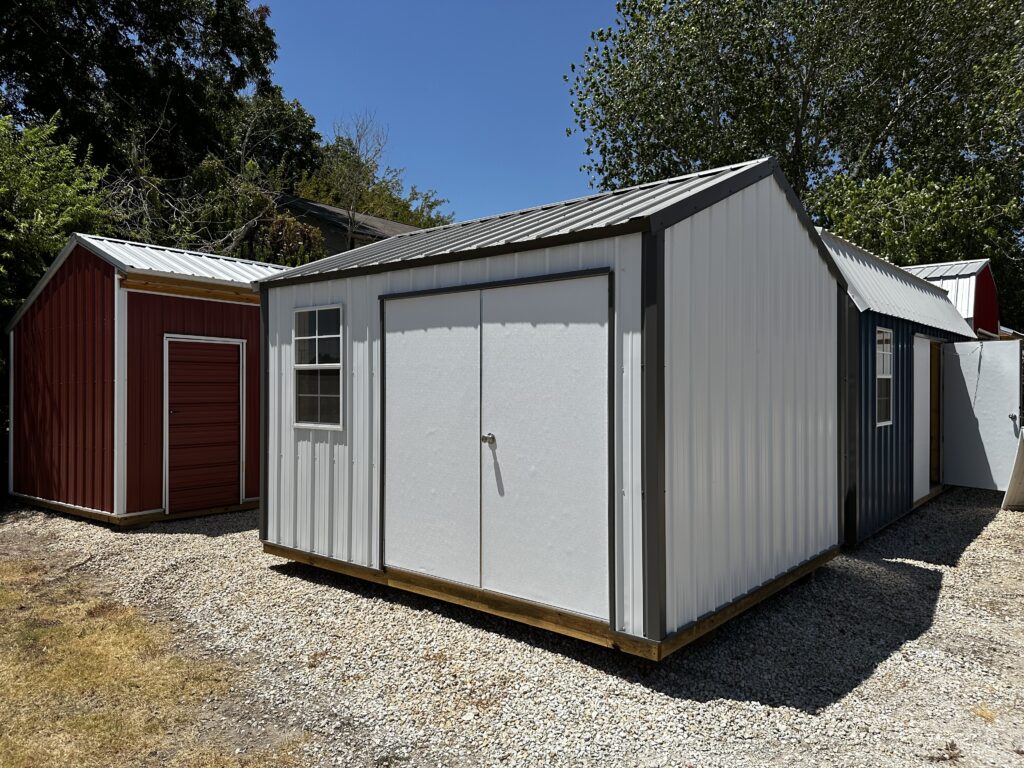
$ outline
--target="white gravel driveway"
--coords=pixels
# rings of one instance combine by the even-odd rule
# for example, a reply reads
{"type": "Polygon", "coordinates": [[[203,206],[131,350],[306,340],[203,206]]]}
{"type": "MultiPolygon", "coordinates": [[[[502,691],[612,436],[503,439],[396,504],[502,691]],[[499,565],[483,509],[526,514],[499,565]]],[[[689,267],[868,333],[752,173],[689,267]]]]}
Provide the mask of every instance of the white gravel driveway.
{"type": "Polygon", "coordinates": [[[0,521],[0,545],[17,537],[72,553],[87,573],[117,598],[172,620],[184,643],[238,660],[245,671],[238,688],[254,699],[254,710],[275,712],[277,724],[307,731],[309,765],[771,765],[918,766],[936,764],[1024,766],[1024,513],[998,512],[999,494],[953,490],[860,547],[657,666],[538,630],[262,555],[253,512],[156,525],[129,533],[44,512],[8,512],[0,521]]]}

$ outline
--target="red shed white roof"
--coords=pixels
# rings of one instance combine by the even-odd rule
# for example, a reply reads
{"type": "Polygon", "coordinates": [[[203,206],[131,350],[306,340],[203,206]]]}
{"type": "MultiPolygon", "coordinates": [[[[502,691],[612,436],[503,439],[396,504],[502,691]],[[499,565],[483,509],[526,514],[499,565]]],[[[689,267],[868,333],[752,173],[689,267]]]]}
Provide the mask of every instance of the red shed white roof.
{"type": "Polygon", "coordinates": [[[205,284],[249,287],[253,282],[286,271],[287,267],[257,261],[233,258],[214,254],[78,233],[73,233],[60,253],[15,314],[6,329],[10,331],[33,302],[75,247],[80,246],[110,264],[121,274],[144,274],[177,278],[205,284]]]}

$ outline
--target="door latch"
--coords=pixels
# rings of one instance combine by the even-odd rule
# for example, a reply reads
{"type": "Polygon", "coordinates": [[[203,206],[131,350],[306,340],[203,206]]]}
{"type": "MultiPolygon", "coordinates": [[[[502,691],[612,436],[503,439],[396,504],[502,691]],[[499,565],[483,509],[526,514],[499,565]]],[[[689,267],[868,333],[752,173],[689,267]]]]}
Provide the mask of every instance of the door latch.
{"type": "Polygon", "coordinates": [[[487,433],[481,436],[481,442],[488,445],[493,446],[496,442],[496,436],[492,433],[487,433]]]}

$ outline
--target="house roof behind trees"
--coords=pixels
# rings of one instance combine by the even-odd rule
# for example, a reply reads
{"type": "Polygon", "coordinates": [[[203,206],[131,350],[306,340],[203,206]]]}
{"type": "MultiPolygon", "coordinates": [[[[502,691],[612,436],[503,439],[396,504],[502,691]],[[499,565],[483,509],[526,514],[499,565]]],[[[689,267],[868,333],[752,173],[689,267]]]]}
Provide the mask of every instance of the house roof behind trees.
{"type": "Polygon", "coordinates": [[[351,228],[354,235],[379,240],[401,234],[418,231],[418,227],[355,211],[351,217],[355,227],[351,226],[349,214],[346,210],[315,201],[291,195],[281,195],[278,199],[278,204],[300,219],[314,218],[320,223],[342,231],[347,231],[351,228]]]}

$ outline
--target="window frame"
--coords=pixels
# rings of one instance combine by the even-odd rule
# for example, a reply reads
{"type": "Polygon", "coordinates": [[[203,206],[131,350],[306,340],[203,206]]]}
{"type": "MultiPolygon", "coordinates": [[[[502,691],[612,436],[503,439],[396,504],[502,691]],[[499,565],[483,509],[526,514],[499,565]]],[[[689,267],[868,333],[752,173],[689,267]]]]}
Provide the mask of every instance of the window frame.
{"type": "Polygon", "coordinates": [[[293,308],[292,331],[292,402],[293,428],[298,429],[313,429],[331,431],[344,431],[346,395],[344,370],[346,357],[345,335],[346,323],[344,305],[340,303],[330,303],[293,308]],[[298,375],[300,371],[338,370],[339,374],[339,417],[337,423],[299,421],[297,402],[298,396],[298,375]],[[333,334],[321,336],[318,327],[316,336],[297,336],[298,314],[332,309],[339,310],[339,326],[337,338],[339,339],[339,363],[320,363],[300,364],[296,362],[297,340],[304,339],[335,338],[333,334]]]}
{"type": "Polygon", "coordinates": [[[893,329],[882,326],[875,326],[875,347],[874,351],[875,369],[875,427],[879,428],[893,425],[895,405],[894,398],[894,366],[895,358],[894,343],[895,339],[893,329]],[[879,380],[889,380],[889,419],[884,421],[879,419],[879,380]],[[879,354],[889,354],[889,373],[882,373],[879,365],[879,354]],[[888,353],[880,353],[879,348],[879,333],[888,334],[888,353]]]}

